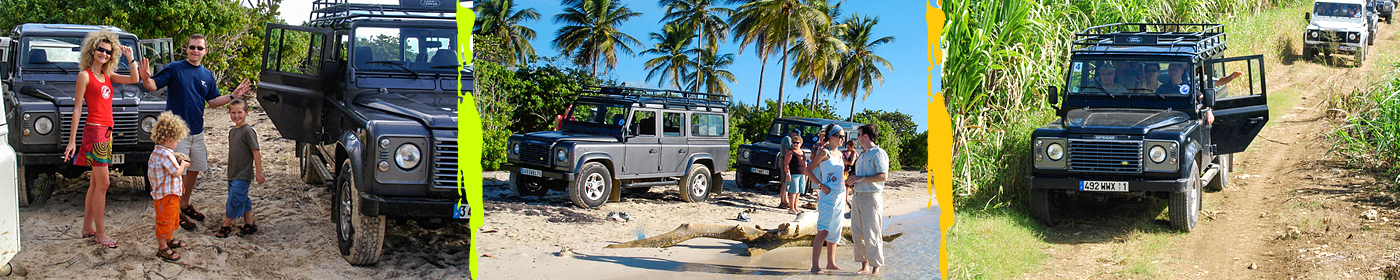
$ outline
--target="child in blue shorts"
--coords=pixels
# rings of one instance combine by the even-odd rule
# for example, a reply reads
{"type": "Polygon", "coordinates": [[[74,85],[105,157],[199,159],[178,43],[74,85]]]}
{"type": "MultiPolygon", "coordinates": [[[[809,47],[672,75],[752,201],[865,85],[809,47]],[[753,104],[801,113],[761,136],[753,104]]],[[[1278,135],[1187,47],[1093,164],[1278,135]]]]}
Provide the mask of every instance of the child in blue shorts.
{"type": "Polygon", "coordinates": [[[257,133],[245,122],[247,115],[247,103],[240,99],[234,99],[228,106],[230,116],[235,125],[230,131],[229,138],[228,169],[227,167],[229,189],[226,204],[226,216],[220,229],[214,235],[219,238],[225,238],[233,231],[232,224],[233,220],[242,218],[245,224],[239,228],[238,236],[243,236],[255,233],[258,229],[253,220],[251,202],[248,196],[248,190],[252,180],[256,179],[257,183],[262,184],[266,181],[262,167],[257,133]]]}

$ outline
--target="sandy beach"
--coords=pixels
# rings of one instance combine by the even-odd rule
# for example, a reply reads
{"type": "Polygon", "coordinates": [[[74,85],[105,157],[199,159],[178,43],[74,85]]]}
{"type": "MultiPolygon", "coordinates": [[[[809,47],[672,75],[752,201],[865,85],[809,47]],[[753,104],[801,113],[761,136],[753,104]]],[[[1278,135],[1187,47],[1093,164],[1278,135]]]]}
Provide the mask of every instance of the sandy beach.
{"type": "MultiPolygon", "coordinates": [[[[480,278],[485,279],[642,279],[825,278],[809,274],[811,247],[783,248],[752,257],[740,255],[748,249],[742,242],[708,238],[698,238],[667,248],[604,249],[608,245],[669,232],[684,223],[703,223],[770,228],[794,220],[795,216],[777,207],[779,200],[774,191],[742,190],[733,185],[733,172],[725,173],[725,191],[702,203],[684,203],[676,193],[676,187],[656,188],[645,194],[624,196],[622,202],[610,202],[599,209],[583,209],[575,207],[564,197],[564,192],[552,191],[545,197],[521,199],[510,193],[505,172],[488,172],[485,176],[486,222],[480,232],[480,278]],[[604,219],[611,212],[625,212],[635,219],[631,223],[604,219]],[[737,214],[747,209],[756,209],[748,223],[736,220],[737,214]]],[[[886,244],[887,264],[882,273],[890,279],[929,279],[937,277],[937,207],[932,207],[923,173],[908,171],[893,171],[884,193],[885,234],[904,232],[905,236],[886,244]]],[[[860,267],[852,260],[853,246],[837,247],[837,263],[848,276],[860,267]]],[[[814,201],[815,196],[804,196],[803,201],[814,201]]]]}
{"type": "Polygon", "coordinates": [[[21,208],[22,251],[13,260],[28,268],[32,279],[134,279],[322,279],[341,278],[364,279],[464,279],[468,277],[468,226],[464,223],[451,224],[437,230],[426,230],[410,223],[394,222],[387,228],[384,255],[376,266],[357,267],[347,264],[338,254],[332,225],[329,218],[330,194],[325,187],[305,184],[298,179],[297,159],[291,141],[283,139],[261,109],[254,107],[247,119],[259,134],[267,182],[249,187],[259,233],[245,237],[214,238],[213,233],[222,221],[226,196],[227,135],[232,125],[225,108],[207,109],[205,117],[207,143],[211,170],[203,172],[191,202],[208,217],[195,231],[176,230],[175,237],[188,243],[189,248],[177,250],[184,258],[176,263],[164,262],[155,256],[154,213],[149,193],[142,190],[141,177],[122,177],[114,180],[109,192],[106,214],[107,232],[121,244],[118,249],[108,249],[80,236],[84,193],[88,185],[87,177],[64,179],[48,203],[40,207],[21,208]]]}

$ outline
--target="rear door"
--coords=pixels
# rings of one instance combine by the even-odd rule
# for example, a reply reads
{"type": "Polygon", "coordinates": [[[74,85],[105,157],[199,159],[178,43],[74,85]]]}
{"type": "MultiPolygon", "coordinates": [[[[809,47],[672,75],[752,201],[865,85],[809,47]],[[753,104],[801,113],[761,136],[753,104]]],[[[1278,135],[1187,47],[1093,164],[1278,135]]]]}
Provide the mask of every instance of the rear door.
{"type": "Polygon", "coordinates": [[[263,65],[260,74],[260,81],[257,86],[258,100],[283,137],[300,142],[317,143],[317,135],[321,130],[321,113],[325,96],[326,87],[324,80],[334,74],[332,69],[321,69],[333,42],[331,34],[333,30],[276,24],[268,24],[264,42],[263,65]]]}
{"type": "Polygon", "coordinates": [[[1210,130],[1211,143],[1216,145],[1216,154],[1226,154],[1244,151],[1262,129],[1269,119],[1269,110],[1267,105],[1266,78],[1262,54],[1252,56],[1236,57],[1207,61],[1207,74],[1211,81],[1228,76],[1235,71],[1243,72],[1241,76],[1223,85],[1217,86],[1216,103],[1213,109],[1215,120],[1210,130]]]}
{"type": "Polygon", "coordinates": [[[690,145],[685,134],[686,120],[685,113],[681,112],[668,111],[662,113],[661,119],[662,125],[660,143],[662,151],[659,167],[661,173],[672,174],[677,174],[684,171],[684,166],[690,153],[689,149],[690,145]]]}
{"type": "MultiPolygon", "coordinates": [[[[149,39],[137,41],[140,47],[137,55],[150,61],[151,73],[158,73],[163,69],[165,65],[174,61],[173,52],[173,42],[171,38],[161,38],[159,39],[149,39]]],[[[150,95],[155,96],[161,99],[165,99],[169,87],[163,87],[149,93],[150,95]]]]}

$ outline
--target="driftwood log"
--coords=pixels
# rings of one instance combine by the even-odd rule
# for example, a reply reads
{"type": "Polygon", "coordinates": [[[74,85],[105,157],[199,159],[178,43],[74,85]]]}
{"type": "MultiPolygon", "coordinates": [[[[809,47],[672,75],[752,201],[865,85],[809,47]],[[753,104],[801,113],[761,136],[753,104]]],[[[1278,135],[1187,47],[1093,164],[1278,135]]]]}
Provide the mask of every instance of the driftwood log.
{"type": "MultiPolygon", "coordinates": [[[[737,225],[703,224],[683,224],[671,232],[643,239],[609,245],[605,248],[666,248],[696,238],[704,237],[737,241],[742,242],[748,246],[747,255],[753,256],[782,247],[810,247],[816,234],[816,213],[806,212],[801,214],[792,222],[780,224],[775,229],[764,229],[758,226],[750,227],[744,227],[737,225]]],[[[842,234],[845,244],[853,244],[849,225],[844,225],[842,229],[842,234]]],[[[903,232],[891,235],[884,235],[883,240],[888,243],[901,236],[903,232]]]]}

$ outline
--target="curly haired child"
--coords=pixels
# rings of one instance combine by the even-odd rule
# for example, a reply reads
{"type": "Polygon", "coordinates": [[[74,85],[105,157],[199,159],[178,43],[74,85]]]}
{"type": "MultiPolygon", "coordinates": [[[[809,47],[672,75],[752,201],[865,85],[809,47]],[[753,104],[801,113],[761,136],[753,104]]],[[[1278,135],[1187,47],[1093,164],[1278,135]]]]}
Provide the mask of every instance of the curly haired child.
{"type": "Polygon", "coordinates": [[[158,243],[157,256],[167,261],[177,261],[182,258],[173,249],[185,247],[184,243],[173,239],[173,233],[178,226],[179,214],[179,202],[183,192],[181,176],[190,165],[190,159],[186,154],[173,152],[177,143],[188,134],[188,128],[183,120],[177,116],[168,111],[160,115],[151,131],[151,139],[158,144],[150,156],[147,174],[152,186],[151,194],[154,201],[154,208],[156,212],[155,230],[158,243]]]}

